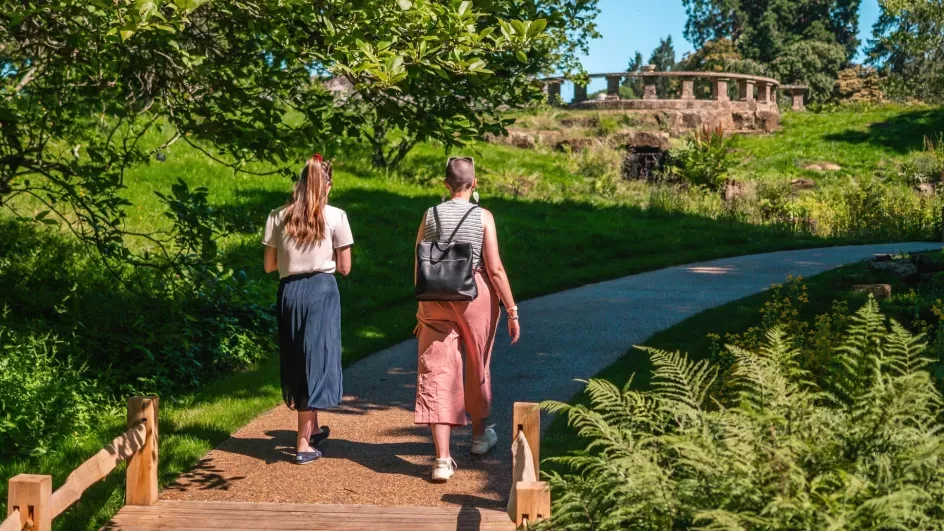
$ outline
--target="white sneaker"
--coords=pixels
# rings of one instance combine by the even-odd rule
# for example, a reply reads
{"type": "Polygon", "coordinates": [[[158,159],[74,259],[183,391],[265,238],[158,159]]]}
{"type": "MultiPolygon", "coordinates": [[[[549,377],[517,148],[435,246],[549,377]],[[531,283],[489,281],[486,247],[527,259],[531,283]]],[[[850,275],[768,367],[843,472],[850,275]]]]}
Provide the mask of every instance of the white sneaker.
{"type": "Polygon", "coordinates": [[[475,455],[484,455],[497,444],[498,438],[493,426],[486,426],[483,436],[473,437],[470,452],[475,455]]]}
{"type": "Polygon", "coordinates": [[[453,476],[458,464],[451,458],[445,458],[443,459],[436,459],[435,465],[433,466],[432,473],[432,481],[436,483],[445,483],[453,476]]]}

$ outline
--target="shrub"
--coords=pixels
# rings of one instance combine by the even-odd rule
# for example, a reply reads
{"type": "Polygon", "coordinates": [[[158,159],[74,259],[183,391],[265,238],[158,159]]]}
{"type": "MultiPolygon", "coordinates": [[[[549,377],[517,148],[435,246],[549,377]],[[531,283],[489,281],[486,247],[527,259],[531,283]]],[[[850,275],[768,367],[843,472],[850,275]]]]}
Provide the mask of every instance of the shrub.
{"type": "Polygon", "coordinates": [[[937,527],[944,516],[944,426],[940,422],[942,397],[925,368],[925,343],[893,321],[886,321],[872,299],[852,317],[847,332],[831,346],[836,358],[833,371],[819,375],[803,369],[792,340],[781,328],[772,329],[759,349],[728,348],[735,361],[729,377],[737,392],[725,401],[709,395],[718,370],[707,360],[696,362],[681,354],[646,348],[654,366],[652,390],[633,390],[629,383],[621,389],[606,381],[592,380],[586,384],[591,406],[548,403],[546,409],[567,413],[570,425],[592,441],[582,453],[553,459],[571,471],[550,474],[557,501],[551,526],[570,529],[682,529],[700,526],[706,529],[927,529],[937,527]]]}
{"type": "MultiPolygon", "coordinates": [[[[19,333],[0,326],[0,457],[7,458],[30,455],[35,456],[43,454],[55,445],[61,435],[82,433],[95,423],[97,415],[108,407],[102,391],[96,382],[87,375],[86,367],[77,365],[71,358],[60,359],[57,355],[65,342],[54,334],[34,331],[19,333]]],[[[5,320],[10,311],[7,307],[2,314],[5,320]]]]}
{"type": "Polygon", "coordinates": [[[924,138],[923,149],[911,152],[901,165],[900,174],[908,184],[915,185],[930,183],[937,183],[944,180],[944,135],[939,135],[937,142],[928,137],[924,138]]]}
{"type": "Polygon", "coordinates": [[[603,142],[597,142],[589,148],[571,154],[569,160],[569,169],[575,175],[584,179],[591,193],[598,196],[609,197],[617,191],[620,183],[619,169],[622,161],[621,152],[609,147],[603,142]]]}
{"type": "Polygon", "coordinates": [[[675,172],[689,183],[693,185],[716,189],[723,185],[728,171],[734,162],[731,152],[733,140],[725,136],[720,126],[715,128],[704,127],[694,132],[688,136],[682,148],[673,151],[670,156],[670,163],[675,172]]]}

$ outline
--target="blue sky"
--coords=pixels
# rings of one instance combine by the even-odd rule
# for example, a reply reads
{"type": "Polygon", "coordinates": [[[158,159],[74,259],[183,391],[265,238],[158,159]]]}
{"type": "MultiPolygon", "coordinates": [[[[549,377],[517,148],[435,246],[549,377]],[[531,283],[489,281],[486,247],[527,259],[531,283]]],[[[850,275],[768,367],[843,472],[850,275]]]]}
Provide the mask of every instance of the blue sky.
{"type": "MultiPolygon", "coordinates": [[[[646,59],[662,38],[670,34],[679,59],[684,53],[692,51],[692,46],[683,36],[686,14],[681,0],[599,0],[601,12],[597,19],[598,28],[603,37],[592,42],[589,53],[581,58],[584,68],[590,73],[613,72],[625,70],[629,59],[636,50],[641,51],[646,59]]],[[[879,16],[878,0],[863,0],[860,12],[859,28],[860,38],[864,43],[870,37],[872,26],[879,16]]],[[[590,88],[591,92],[605,88],[605,79],[594,80],[590,88]]],[[[572,88],[565,83],[563,96],[566,102],[572,95],[572,88]]]]}

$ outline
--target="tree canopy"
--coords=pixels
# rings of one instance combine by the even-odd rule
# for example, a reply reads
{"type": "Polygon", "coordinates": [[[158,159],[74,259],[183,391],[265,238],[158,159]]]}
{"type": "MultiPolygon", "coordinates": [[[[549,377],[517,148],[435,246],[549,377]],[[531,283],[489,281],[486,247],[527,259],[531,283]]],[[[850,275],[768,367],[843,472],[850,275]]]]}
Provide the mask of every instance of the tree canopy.
{"type": "MultiPolygon", "coordinates": [[[[474,6],[468,1],[397,0],[323,0],[309,3],[274,0],[56,0],[47,2],[0,1],[0,200],[13,209],[21,197],[48,207],[36,219],[48,223],[56,215],[81,238],[98,246],[104,256],[135,263],[124,245],[129,236],[149,239],[157,252],[139,259],[139,266],[174,261],[163,246],[185,235],[207,239],[211,229],[180,228],[177,234],[129,234],[123,227],[123,211],[128,202],[119,195],[127,169],[150,162],[171,143],[184,141],[237,171],[251,171],[257,161],[275,164],[283,175],[294,174],[295,160],[312,149],[330,153],[344,137],[375,138],[382,163],[396,162],[417,140],[436,139],[449,146],[486,132],[499,132],[506,123],[496,110],[518,107],[540,98],[540,88],[529,82],[529,76],[569,66],[594,32],[595,0],[494,0],[474,6]],[[358,95],[340,103],[319,81],[331,75],[347,77],[358,95]],[[389,144],[389,130],[398,128],[401,140],[389,144]]],[[[166,199],[176,221],[200,222],[190,211],[202,200],[182,186],[166,199]]]]}
{"type": "Polygon", "coordinates": [[[889,77],[890,87],[893,94],[933,101],[944,101],[944,3],[937,1],[911,0],[881,0],[882,13],[873,28],[874,39],[869,42],[868,61],[889,77]]]}
{"type": "Polygon", "coordinates": [[[772,73],[785,82],[802,82],[811,85],[811,99],[822,99],[829,96],[838,73],[855,55],[859,42],[857,38],[858,12],[862,0],[767,0],[759,1],[737,0],[683,0],[688,14],[685,35],[698,49],[710,42],[726,39],[731,41],[742,58],[766,64],[772,73]]]}

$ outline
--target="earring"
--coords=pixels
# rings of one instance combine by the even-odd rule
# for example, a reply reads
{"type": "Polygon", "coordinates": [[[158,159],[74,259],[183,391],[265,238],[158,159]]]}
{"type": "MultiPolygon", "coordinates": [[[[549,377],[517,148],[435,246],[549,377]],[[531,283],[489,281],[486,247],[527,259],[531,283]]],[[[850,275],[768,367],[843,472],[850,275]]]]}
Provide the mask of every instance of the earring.
{"type": "Polygon", "coordinates": [[[473,190],[472,197],[473,202],[478,203],[479,203],[480,199],[479,192],[478,194],[477,190],[473,190]]]}

